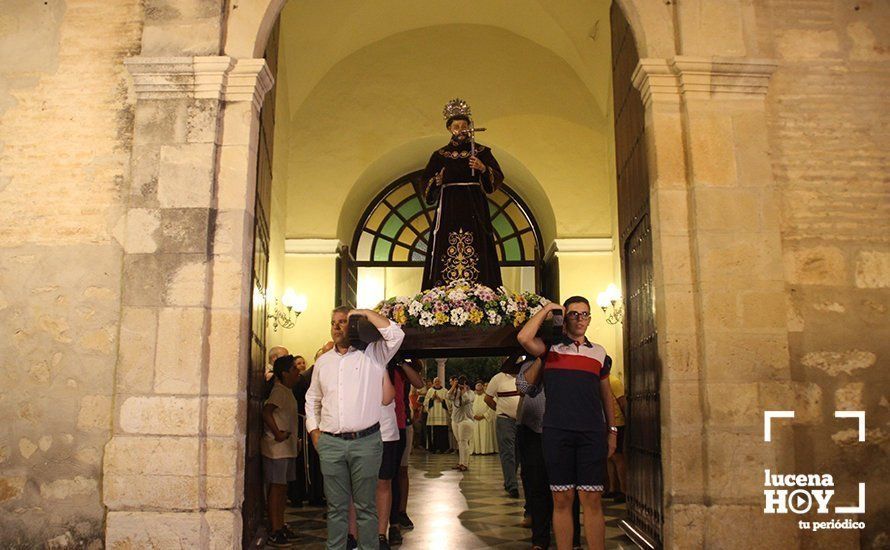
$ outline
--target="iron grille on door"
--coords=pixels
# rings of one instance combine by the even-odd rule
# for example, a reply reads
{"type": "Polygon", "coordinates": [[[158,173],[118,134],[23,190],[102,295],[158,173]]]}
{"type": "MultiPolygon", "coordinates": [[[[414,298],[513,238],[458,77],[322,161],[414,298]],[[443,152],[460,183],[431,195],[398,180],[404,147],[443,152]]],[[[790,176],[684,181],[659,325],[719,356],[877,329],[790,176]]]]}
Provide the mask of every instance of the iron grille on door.
{"type": "Polygon", "coordinates": [[[619,6],[614,2],[611,7],[613,92],[615,123],[615,143],[618,197],[619,232],[625,300],[624,339],[626,353],[625,370],[627,413],[626,457],[627,461],[627,501],[628,517],[622,521],[622,527],[636,543],[660,548],[663,543],[663,492],[660,435],[660,362],[657,352],[657,335],[652,280],[652,240],[649,210],[649,185],[645,144],[645,111],[639,92],[632,86],[631,77],[639,61],[632,31],[619,6]]]}
{"type": "MultiPolygon", "coordinates": [[[[242,544],[245,548],[255,546],[264,517],[264,489],[260,443],[263,432],[262,410],[267,390],[265,377],[266,361],[266,336],[267,324],[266,293],[268,278],[269,246],[269,221],[272,181],[272,153],[274,122],[275,91],[274,85],[264,99],[260,114],[260,127],[257,156],[254,243],[250,332],[250,360],[247,385],[247,426],[246,430],[244,502],[242,506],[243,528],[242,544]]],[[[264,57],[274,78],[277,69],[278,27],[277,22],[270,36],[264,57]]]]}

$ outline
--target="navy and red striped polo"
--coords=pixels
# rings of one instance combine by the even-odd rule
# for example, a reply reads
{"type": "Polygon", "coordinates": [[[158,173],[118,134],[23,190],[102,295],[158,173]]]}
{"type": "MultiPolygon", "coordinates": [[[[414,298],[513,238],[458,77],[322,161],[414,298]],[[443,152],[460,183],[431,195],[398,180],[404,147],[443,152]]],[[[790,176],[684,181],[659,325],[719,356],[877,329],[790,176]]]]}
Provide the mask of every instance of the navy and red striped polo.
{"type": "Polygon", "coordinates": [[[607,427],[601,393],[600,380],[607,379],[610,373],[611,363],[606,361],[606,351],[602,346],[592,343],[585,337],[583,342],[575,342],[566,337],[552,345],[547,352],[544,368],[544,383],[547,394],[547,401],[542,426],[577,431],[605,431],[607,427]]]}

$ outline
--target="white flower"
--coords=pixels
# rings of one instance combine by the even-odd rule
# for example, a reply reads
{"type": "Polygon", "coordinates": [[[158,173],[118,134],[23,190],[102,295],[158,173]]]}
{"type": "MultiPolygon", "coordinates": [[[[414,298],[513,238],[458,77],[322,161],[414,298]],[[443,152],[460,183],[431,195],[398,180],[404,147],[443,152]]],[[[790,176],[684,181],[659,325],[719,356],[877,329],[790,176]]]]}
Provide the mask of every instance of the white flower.
{"type": "Polygon", "coordinates": [[[435,321],[433,313],[427,311],[423,311],[420,315],[419,321],[420,325],[426,327],[430,327],[434,325],[435,321]]]}
{"type": "Polygon", "coordinates": [[[542,308],[540,304],[529,309],[529,315],[532,316],[539,312],[542,308]]]}
{"type": "Polygon", "coordinates": [[[462,290],[458,289],[454,289],[449,291],[447,296],[449,301],[454,302],[463,301],[467,299],[467,295],[462,290]]]}
{"type": "Polygon", "coordinates": [[[408,307],[408,311],[411,316],[417,316],[423,309],[423,304],[417,300],[413,300],[408,307]]]}
{"type": "Polygon", "coordinates": [[[463,326],[468,318],[468,313],[462,308],[458,307],[451,310],[450,319],[452,325],[459,326],[463,326]]]}
{"type": "Polygon", "coordinates": [[[495,310],[487,310],[487,316],[489,324],[494,325],[498,325],[502,322],[502,318],[495,310]]]}

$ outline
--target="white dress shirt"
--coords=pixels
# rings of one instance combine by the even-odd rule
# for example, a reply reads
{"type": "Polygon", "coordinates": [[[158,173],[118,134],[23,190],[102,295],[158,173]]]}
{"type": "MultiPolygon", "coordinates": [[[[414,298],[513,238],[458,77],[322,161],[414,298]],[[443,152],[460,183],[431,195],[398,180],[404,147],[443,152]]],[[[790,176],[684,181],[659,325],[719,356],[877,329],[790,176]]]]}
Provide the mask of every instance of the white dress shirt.
{"type": "Polygon", "coordinates": [[[306,427],[308,432],[318,429],[330,433],[344,433],[361,431],[381,421],[382,386],[387,364],[398,350],[404,338],[404,331],[392,321],[389,326],[378,330],[384,338],[369,345],[364,351],[351,347],[342,355],[335,348],[320,356],[314,366],[311,383],[306,395],[306,427]]]}

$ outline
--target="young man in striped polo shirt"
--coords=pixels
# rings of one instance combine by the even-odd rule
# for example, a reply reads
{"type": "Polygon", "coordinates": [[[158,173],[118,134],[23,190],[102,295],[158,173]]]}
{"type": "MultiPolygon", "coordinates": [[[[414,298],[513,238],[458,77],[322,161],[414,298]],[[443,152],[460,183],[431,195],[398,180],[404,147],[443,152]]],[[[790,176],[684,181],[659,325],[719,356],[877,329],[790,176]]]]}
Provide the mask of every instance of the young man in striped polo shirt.
{"type": "Polygon", "coordinates": [[[601,494],[604,488],[606,459],[615,451],[617,430],[614,426],[609,371],[604,347],[589,341],[585,335],[590,322],[590,305],[586,298],[574,296],[565,301],[562,308],[557,304],[549,304],[528,321],[516,337],[529,354],[544,359],[525,371],[525,378],[530,386],[528,394],[533,396],[541,386],[546,386],[547,397],[543,420],[543,442],[545,465],[554,502],[553,525],[558,550],[569,550],[572,546],[572,504],[576,490],[584,511],[584,526],[589,548],[597,549],[605,547],[605,527],[601,504],[601,494]],[[543,322],[551,312],[564,309],[564,338],[549,345],[536,336],[543,322]]]}

